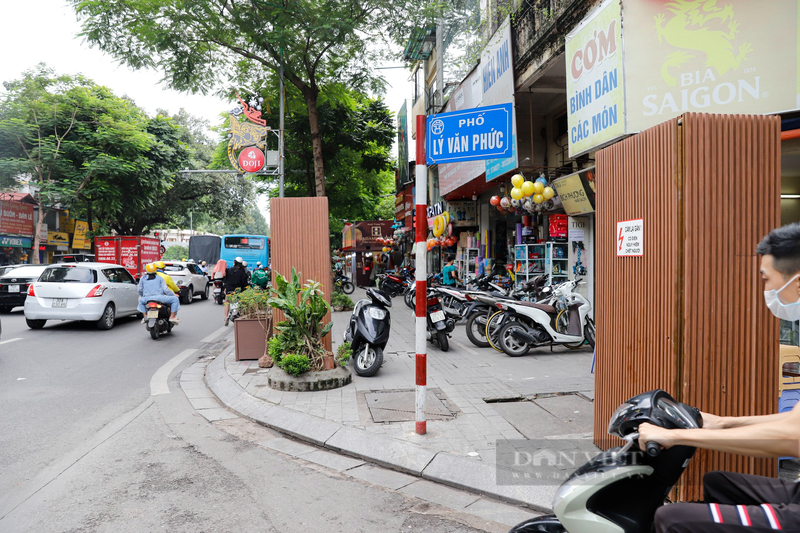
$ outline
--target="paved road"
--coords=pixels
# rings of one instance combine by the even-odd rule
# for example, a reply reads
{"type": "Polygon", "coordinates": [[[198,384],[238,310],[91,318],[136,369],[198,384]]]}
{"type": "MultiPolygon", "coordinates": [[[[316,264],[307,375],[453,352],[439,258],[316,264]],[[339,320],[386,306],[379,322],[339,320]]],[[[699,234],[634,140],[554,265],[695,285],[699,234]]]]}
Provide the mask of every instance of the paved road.
{"type": "Polygon", "coordinates": [[[213,342],[221,326],[221,307],[198,300],[181,310],[182,323],[172,335],[153,342],[136,319],[123,319],[110,331],[99,331],[91,324],[53,323],[38,331],[28,330],[20,310],[2,316],[3,335],[0,347],[0,498],[0,532],[181,531],[410,531],[451,532],[504,531],[499,525],[460,511],[459,494],[451,494],[453,509],[433,503],[444,497],[434,485],[429,501],[380,487],[257,445],[278,435],[241,418],[210,423],[197,414],[177,384],[179,372],[209,351],[222,350],[222,344],[213,342]]]}

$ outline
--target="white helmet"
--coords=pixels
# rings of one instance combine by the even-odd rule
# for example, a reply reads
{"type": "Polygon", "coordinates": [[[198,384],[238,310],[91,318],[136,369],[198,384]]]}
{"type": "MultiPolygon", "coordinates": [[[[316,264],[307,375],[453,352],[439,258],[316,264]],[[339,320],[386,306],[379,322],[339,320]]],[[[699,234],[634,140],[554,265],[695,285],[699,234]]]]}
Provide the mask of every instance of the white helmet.
{"type": "Polygon", "coordinates": [[[245,267],[247,267],[247,263],[246,261],[242,261],[242,265],[245,267]]]}
{"type": "Polygon", "coordinates": [[[243,258],[239,256],[237,256],[234,260],[235,263],[243,263],[243,258]]]}

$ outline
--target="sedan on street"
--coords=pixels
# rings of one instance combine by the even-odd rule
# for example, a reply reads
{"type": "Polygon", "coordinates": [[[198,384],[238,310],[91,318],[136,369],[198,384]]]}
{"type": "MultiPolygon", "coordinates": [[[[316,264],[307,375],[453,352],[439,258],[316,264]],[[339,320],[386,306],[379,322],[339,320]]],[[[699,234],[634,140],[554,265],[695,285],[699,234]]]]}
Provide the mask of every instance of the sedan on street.
{"type": "Polygon", "coordinates": [[[10,269],[0,276],[0,313],[6,313],[11,311],[15,307],[23,305],[27,296],[28,288],[29,284],[36,280],[48,266],[46,265],[25,265],[10,269]]]}
{"type": "Polygon", "coordinates": [[[116,317],[134,315],[138,314],[138,287],[133,277],[123,266],[105,263],[86,262],[82,263],[65,263],[47,266],[37,281],[29,285],[27,297],[24,303],[24,313],[27,325],[33,329],[41,329],[48,320],[79,320],[96,322],[99,329],[111,329],[115,322],[116,317]]]}

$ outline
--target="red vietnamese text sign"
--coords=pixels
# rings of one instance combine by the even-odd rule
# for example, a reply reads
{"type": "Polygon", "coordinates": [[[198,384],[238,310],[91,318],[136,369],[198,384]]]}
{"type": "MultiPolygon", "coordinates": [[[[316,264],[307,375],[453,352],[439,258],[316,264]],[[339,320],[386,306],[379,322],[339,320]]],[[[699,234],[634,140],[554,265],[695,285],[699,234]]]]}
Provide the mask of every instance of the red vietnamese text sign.
{"type": "Polygon", "coordinates": [[[34,206],[32,205],[9,201],[0,201],[0,233],[33,236],[34,230],[33,215],[34,217],[34,206]]]}

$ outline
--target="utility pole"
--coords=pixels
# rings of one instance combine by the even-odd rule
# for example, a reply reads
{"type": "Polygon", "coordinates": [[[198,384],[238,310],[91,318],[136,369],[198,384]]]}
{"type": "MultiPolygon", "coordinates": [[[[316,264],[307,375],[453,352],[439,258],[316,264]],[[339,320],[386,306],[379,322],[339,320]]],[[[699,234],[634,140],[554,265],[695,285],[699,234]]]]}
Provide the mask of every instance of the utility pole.
{"type": "Polygon", "coordinates": [[[280,114],[279,125],[279,197],[284,198],[284,179],[285,175],[284,162],[284,104],[285,93],[284,86],[283,50],[281,47],[281,60],[279,78],[280,78],[279,113],[280,114]]]}

